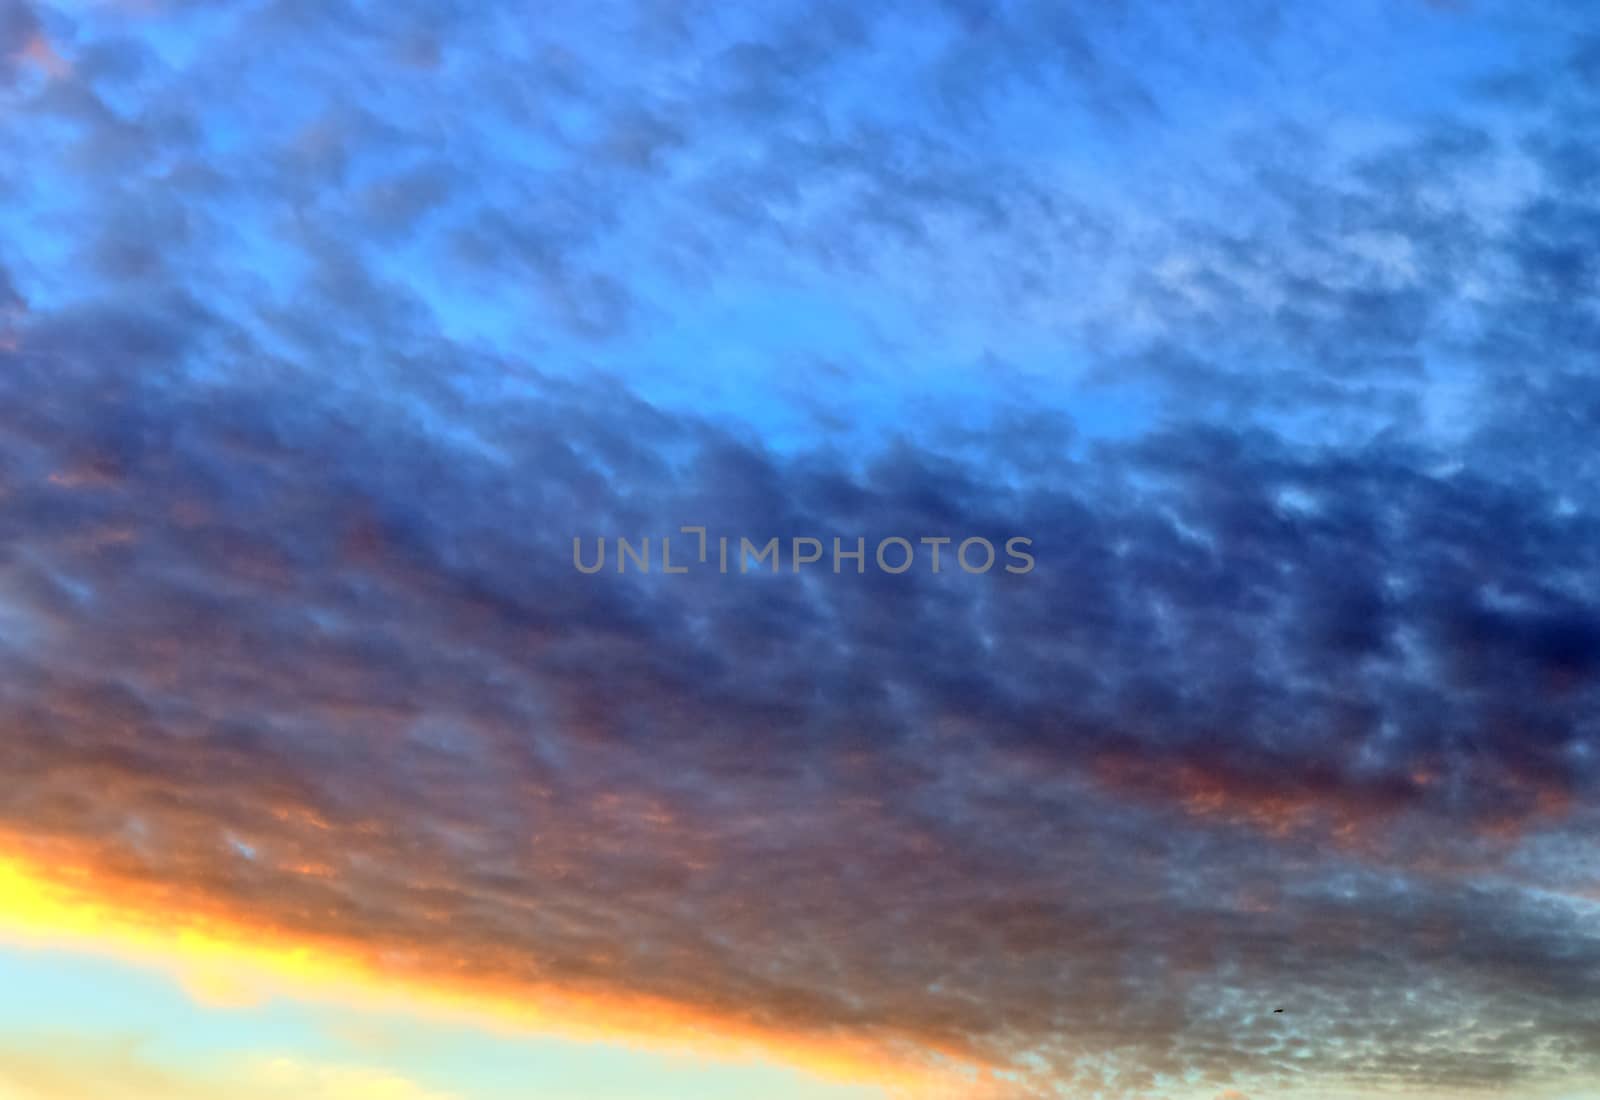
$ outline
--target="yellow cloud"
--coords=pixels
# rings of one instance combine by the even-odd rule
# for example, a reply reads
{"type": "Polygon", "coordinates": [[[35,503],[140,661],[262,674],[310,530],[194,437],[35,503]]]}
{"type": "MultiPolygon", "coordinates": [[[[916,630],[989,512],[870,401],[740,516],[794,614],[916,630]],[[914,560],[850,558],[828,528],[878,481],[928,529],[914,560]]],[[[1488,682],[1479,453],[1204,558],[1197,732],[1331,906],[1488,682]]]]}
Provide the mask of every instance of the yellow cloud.
{"type": "MultiPolygon", "coordinates": [[[[731,1062],[765,1058],[832,1081],[877,1086],[898,1097],[982,1099],[982,1067],[965,1067],[953,1078],[949,1069],[899,1060],[875,1044],[849,1038],[771,1033],[658,999],[605,995],[525,984],[498,986],[456,978],[418,958],[401,963],[362,944],[289,938],[272,927],[252,926],[226,914],[203,914],[108,880],[67,860],[48,869],[0,850],[0,942],[84,951],[126,959],[175,975],[196,1000],[210,1007],[248,1006],[278,994],[326,1000],[363,1010],[391,1010],[398,1005],[422,1015],[453,1019],[508,1032],[541,1034],[586,1041],[624,1042],[643,1049],[682,1053],[731,1062]]],[[[358,1093],[344,1077],[338,1097],[409,1098],[392,1079],[369,1078],[358,1093]]],[[[276,1063],[256,1071],[269,1078],[297,1072],[293,1064],[276,1063]]],[[[72,1093],[19,1093],[26,1100],[75,1097],[72,1093]]],[[[120,1100],[144,1100],[143,1094],[114,1091],[120,1100]]],[[[317,1097],[319,1092],[299,1090],[296,1097],[317,1097]]]]}
{"type": "Polygon", "coordinates": [[[251,1067],[246,1075],[247,1087],[262,1090],[262,1096],[303,1098],[307,1100],[455,1100],[454,1095],[426,1090],[408,1080],[385,1071],[361,1067],[315,1065],[284,1058],[276,1058],[251,1067]]]}
{"type": "Polygon", "coordinates": [[[210,1071],[183,1071],[155,1065],[142,1055],[137,1044],[64,1036],[54,1039],[46,1050],[0,1044],[0,1100],[295,1100],[459,1100],[452,1094],[433,1091],[389,1072],[362,1066],[323,1065],[282,1057],[244,1059],[210,1071]]]}

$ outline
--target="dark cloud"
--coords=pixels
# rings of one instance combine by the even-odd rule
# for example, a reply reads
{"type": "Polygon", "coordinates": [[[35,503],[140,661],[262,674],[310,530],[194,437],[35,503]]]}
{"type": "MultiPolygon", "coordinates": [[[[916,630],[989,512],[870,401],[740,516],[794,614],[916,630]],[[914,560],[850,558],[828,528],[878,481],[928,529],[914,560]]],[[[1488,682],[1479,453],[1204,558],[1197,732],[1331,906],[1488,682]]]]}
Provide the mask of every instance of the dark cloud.
{"type": "MultiPolygon", "coordinates": [[[[1043,1057],[1060,1089],[1107,1087],[1079,1058],[1108,1057],[1104,1073],[1284,1075],[1287,1035],[1327,1074],[1478,1086],[1595,1058],[1586,1026],[1600,957],[1576,912],[1539,906],[1506,884],[1516,837],[1589,821],[1598,607],[1560,582],[1596,568],[1592,518],[1562,513],[1537,487],[1426,473],[1407,451],[1310,452],[1267,433],[1184,428],[1084,456],[1063,449],[1043,473],[995,483],[985,469],[906,442],[853,469],[824,454],[783,455],[603,387],[552,385],[479,421],[498,461],[386,418],[350,419],[335,398],[287,390],[170,394],[151,381],[108,383],[91,342],[79,378],[30,385],[26,350],[7,369],[7,613],[30,627],[7,656],[6,830],[70,842],[119,872],[266,917],[282,927],[477,961],[500,975],[657,994],[755,1023],[916,1041],[996,1061],[1043,1057]],[[1040,562],[1033,574],[576,575],[571,536],[669,534],[689,520],[730,535],[1029,534],[1040,562]],[[1548,1040],[1536,1056],[1494,1038],[1531,1021],[1548,1040]],[[1298,1003],[1292,1026],[1258,1022],[1289,984],[1298,1003]],[[1371,998],[1416,981],[1431,996],[1378,1009],[1371,998]],[[1430,1038],[1445,1020],[1470,1035],[1446,1051],[1430,1038]]],[[[986,442],[1001,456],[1031,441],[997,434],[986,442]]]]}

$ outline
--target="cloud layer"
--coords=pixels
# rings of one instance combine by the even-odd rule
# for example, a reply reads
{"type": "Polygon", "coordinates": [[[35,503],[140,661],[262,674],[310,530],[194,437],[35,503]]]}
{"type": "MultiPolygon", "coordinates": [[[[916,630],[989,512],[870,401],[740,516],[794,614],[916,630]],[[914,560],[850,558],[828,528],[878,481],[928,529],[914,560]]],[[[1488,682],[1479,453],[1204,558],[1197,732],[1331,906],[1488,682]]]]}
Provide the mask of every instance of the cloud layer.
{"type": "Polygon", "coordinates": [[[1590,149],[1600,72],[1581,9],[1356,5],[1337,16],[1292,4],[1100,6],[586,5],[533,20],[511,6],[258,4],[53,7],[10,2],[0,23],[0,563],[0,827],[14,846],[286,934],[358,943],[434,974],[653,998],[782,1035],[865,1037],[899,1056],[988,1066],[1019,1096],[1162,1096],[1184,1088],[1515,1088],[1600,1074],[1600,943],[1594,935],[1600,536],[1593,507],[1596,165],[1590,149]],[[669,536],[688,523],[734,538],[1031,537],[1033,573],[576,574],[572,538],[669,536]],[[1487,46],[1509,34],[1528,61],[1507,68],[1487,46]],[[1392,71],[1400,55],[1427,57],[1415,88],[1392,71]]]}

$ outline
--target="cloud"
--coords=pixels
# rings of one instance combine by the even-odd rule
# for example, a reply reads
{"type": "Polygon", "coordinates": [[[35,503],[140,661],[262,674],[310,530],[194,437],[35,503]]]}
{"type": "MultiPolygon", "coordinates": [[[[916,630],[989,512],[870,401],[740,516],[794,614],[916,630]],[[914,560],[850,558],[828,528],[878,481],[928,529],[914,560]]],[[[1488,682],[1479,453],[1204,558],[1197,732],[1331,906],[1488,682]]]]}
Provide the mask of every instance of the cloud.
{"type": "Polygon", "coordinates": [[[0,1094],[11,1100],[80,1100],[112,1094],[132,1100],[198,1100],[223,1093],[253,1100],[323,1100],[451,1100],[450,1095],[428,1090],[383,1071],[360,1067],[318,1065],[281,1057],[242,1058],[222,1071],[173,1069],[153,1062],[137,1042],[112,1042],[75,1036],[47,1036],[41,1046],[0,1045],[0,1094]]]}
{"type": "Polygon", "coordinates": [[[1595,950],[1576,914],[1550,911],[1513,889],[1518,835],[1583,828],[1593,780],[1576,714],[1595,690],[1590,604],[1560,583],[1594,568],[1588,522],[1535,491],[1425,473],[1403,451],[1329,456],[1264,436],[1195,429],[1154,436],[1006,484],[908,443],[847,469],[818,454],[778,455],[682,415],[668,419],[608,387],[553,387],[478,422],[495,462],[391,420],[348,421],[333,401],[263,392],[172,407],[144,383],[32,386],[24,351],[10,377],[9,486],[8,608],[37,633],[9,652],[6,829],[37,847],[197,907],[417,960],[424,971],[660,998],[746,1026],[820,1035],[838,1028],[999,1064],[1037,1056],[1075,1088],[1100,1079],[1069,1064],[1105,1049],[1153,1074],[1272,1072],[1276,1039],[1254,1022],[1291,982],[1302,992],[1293,1032],[1325,1068],[1424,1058],[1439,1019],[1478,1018],[1487,1052],[1435,1060],[1425,1083],[1502,1079],[1518,1062],[1491,1042],[1512,1020],[1485,991],[1513,989],[1566,1059],[1592,1056],[1579,1028],[1589,989],[1570,962],[1595,950]],[[569,559],[574,532],[672,533],[687,518],[731,534],[1029,533],[1041,563],[1032,575],[577,576],[569,559]],[[1376,1014],[1370,991],[1416,980],[1435,988],[1429,1003],[1376,1014]]]}
{"type": "Polygon", "coordinates": [[[1593,174],[1580,129],[1594,96],[1592,48],[1530,16],[1523,106],[1482,95],[1402,110],[1342,70],[1294,85],[1313,99],[1372,105],[1385,124],[1307,124],[1305,104],[1203,122],[1363,40],[1392,51],[1445,32],[1469,61],[1496,24],[1409,8],[1366,21],[1262,3],[1222,22],[1200,4],[1109,16],[1033,5],[795,9],[691,18],[645,3],[528,23],[494,7],[263,4],[48,21],[71,72],[11,92],[0,125],[5,196],[0,332],[0,831],[30,864],[72,868],[105,895],[352,953],[417,978],[669,1005],[700,1025],[821,1043],[844,1036],[909,1063],[979,1065],[1022,1094],[1159,1096],[1177,1081],[1275,1094],[1298,1082],[1498,1091],[1596,1067],[1593,893],[1581,846],[1594,821],[1599,622],[1591,388],[1593,174]],[[736,538],[1031,537],[1034,573],[576,574],[571,539],[676,536],[684,523],[736,538]],[[1202,41],[1240,61],[1236,85],[1185,92],[1202,41]]]}

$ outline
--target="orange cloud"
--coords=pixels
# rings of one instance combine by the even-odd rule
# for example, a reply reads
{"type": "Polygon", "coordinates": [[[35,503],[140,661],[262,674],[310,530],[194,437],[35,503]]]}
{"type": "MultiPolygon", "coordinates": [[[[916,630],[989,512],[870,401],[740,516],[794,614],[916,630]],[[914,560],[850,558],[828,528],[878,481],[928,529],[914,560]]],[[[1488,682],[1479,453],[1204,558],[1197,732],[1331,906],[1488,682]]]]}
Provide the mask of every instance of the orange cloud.
{"type": "MultiPolygon", "coordinates": [[[[26,947],[66,948],[107,954],[174,973],[197,1001],[220,1008],[248,1005],[278,994],[325,1000],[361,1009],[393,1009],[397,1002],[424,1014],[514,1032],[549,1034],[582,1041],[624,1041],[644,1048],[733,1061],[757,1057],[775,1060],[828,1080],[880,1086],[896,1096],[929,1100],[982,1098],[988,1074],[982,1066],[933,1067],[868,1042],[841,1036],[808,1036],[757,1027],[648,997],[589,992],[524,981],[486,982],[453,974],[453,961],[330,938],[292,937],[239,915],[190,906],[81,862],[45,868],[29,857],[0,849],[0,940],[26,947]]],[[[373,1091],[294,1089],[296,1096],[423,1097],[423,1092],[373,1091]]],[[[268,1077],[295,1076],[311,1073],[287,1063],[267,1065],[268,1077]]],[[[188,1094],[146,1091],[151,1098],[188,1094]]],[[[76,1096],[80,1093],[42,1092],[38,1096],[76,1096]]]]}
{"type": "Polygon", "coordinates": [[[71,64],[59,54],[47,38],[41,34],[35,34],[28,41],[22,52],[23,57],[44,72],[53,77],[61,77],[71,74],[71,64]]]}

